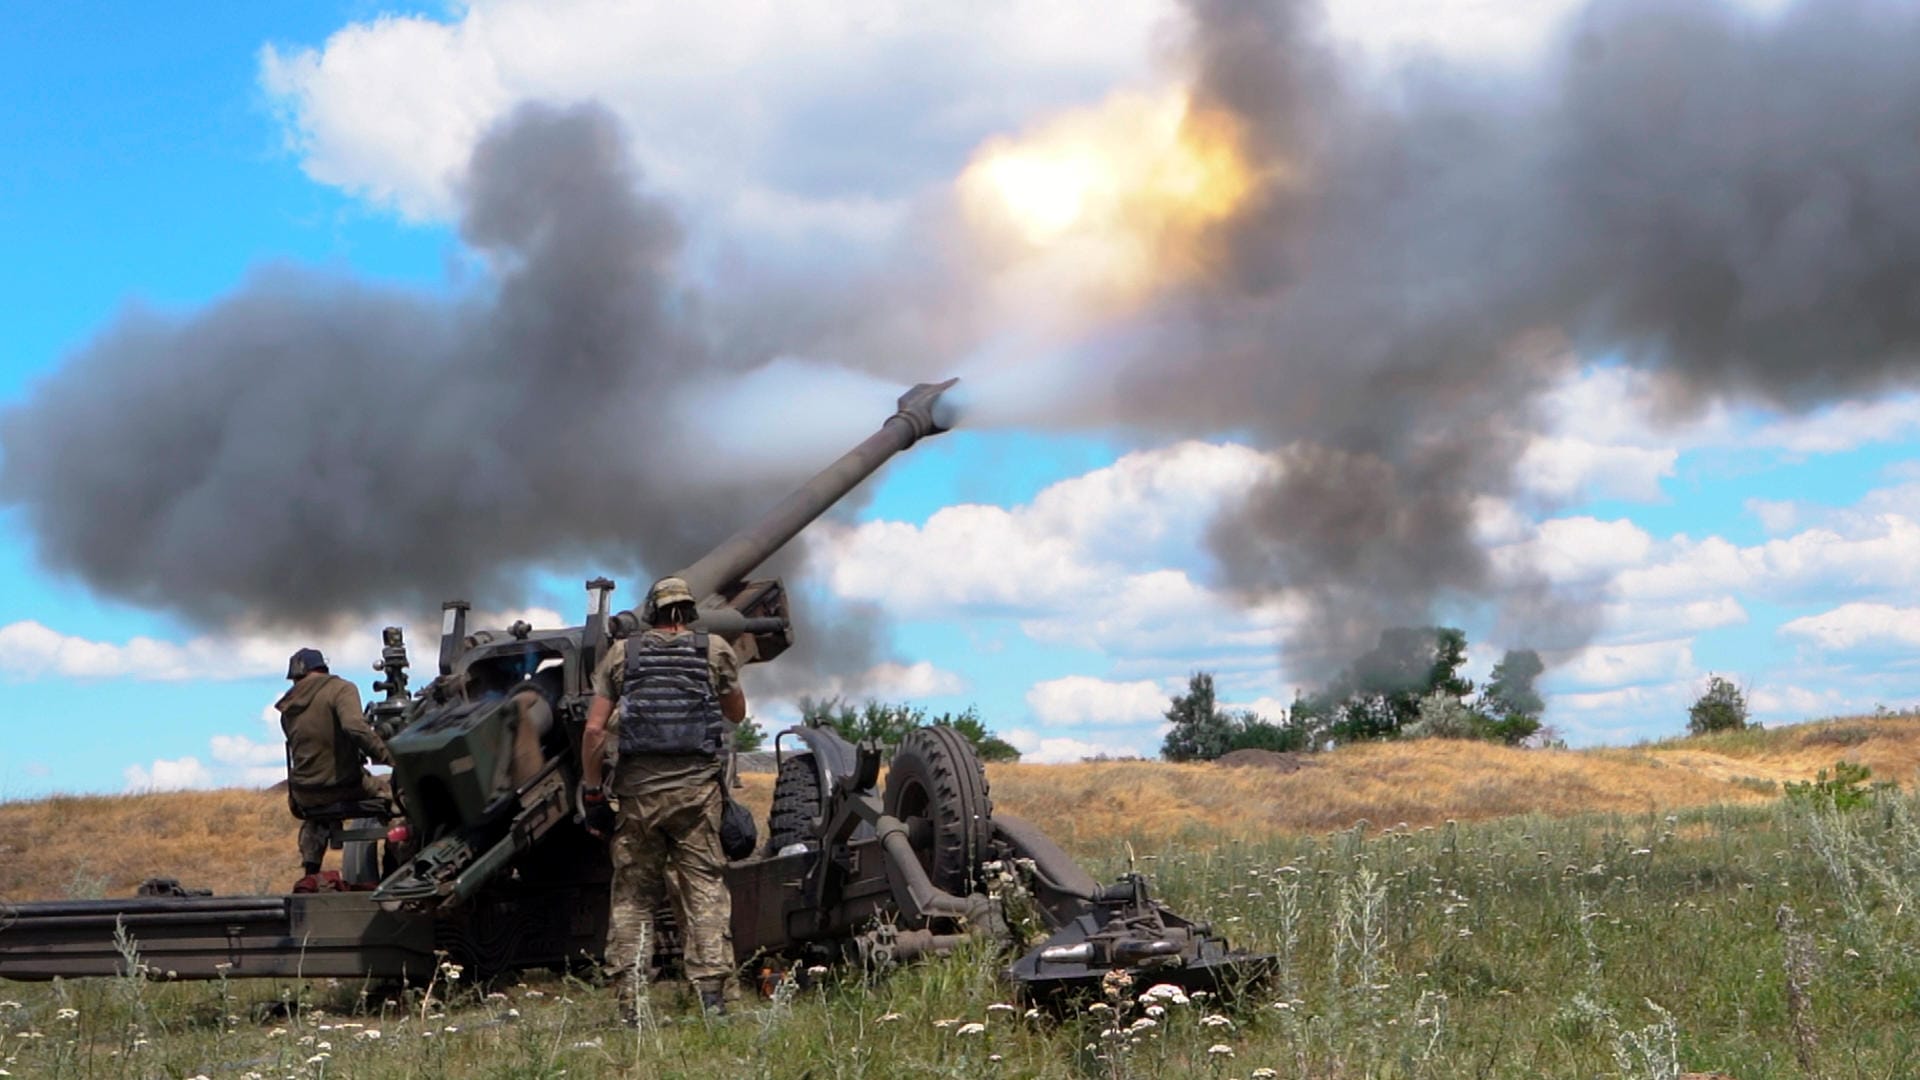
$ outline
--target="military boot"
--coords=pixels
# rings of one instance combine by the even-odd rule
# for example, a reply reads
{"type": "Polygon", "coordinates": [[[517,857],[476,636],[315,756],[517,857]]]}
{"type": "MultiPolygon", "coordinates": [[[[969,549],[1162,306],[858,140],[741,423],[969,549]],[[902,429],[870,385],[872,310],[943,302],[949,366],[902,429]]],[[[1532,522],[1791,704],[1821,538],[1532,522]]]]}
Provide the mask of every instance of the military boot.
{"type": "Polygon", "coordinates": [[[702,1010],[708,1017],[723,1017],[727,1015],[727,1007],[722,989],[700,989],[699,994],[702,1010]]]}

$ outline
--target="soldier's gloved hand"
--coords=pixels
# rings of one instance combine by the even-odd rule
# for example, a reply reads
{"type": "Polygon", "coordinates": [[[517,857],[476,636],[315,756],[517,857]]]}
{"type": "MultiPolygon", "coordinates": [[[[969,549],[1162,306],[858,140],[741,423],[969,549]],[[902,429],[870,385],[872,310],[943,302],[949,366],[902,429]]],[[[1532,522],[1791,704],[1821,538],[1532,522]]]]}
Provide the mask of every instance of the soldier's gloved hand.
{"type": "Polygon", "coordinates": [[[610,836],[615,828],[615,815],[603,789],[597,788],[584,788],[582,794],[582,805],[584,824],[588,832],[595,837],[604,839],[610,836]]]}

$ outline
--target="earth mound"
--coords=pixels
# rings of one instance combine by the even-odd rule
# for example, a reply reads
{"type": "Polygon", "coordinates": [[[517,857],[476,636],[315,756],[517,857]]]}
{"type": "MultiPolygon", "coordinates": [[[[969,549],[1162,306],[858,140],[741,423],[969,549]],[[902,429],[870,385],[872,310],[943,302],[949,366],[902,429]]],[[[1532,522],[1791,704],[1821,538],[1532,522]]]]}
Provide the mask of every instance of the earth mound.
{"type": "Polygon", "coordinates": [[[1307,755],[1295,752],[1284,752],[1250,748],[1231,751],[1216,759],[1216,764],[1239,768],[1249,767],[1275,770],[1284,773],[1292,773],[1313,764],[1307,755]]]}

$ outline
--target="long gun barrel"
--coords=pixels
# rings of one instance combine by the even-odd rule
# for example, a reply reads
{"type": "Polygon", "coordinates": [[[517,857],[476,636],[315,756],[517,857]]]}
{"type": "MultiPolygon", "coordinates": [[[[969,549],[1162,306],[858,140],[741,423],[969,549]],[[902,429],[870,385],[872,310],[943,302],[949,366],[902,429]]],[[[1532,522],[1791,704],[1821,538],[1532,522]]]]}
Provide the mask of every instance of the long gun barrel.
{"type": "MultiPolygon", "coordinates": [[[[707,598],[738,582],[896,454],[923,438],[949,429],[939,414],[939,398],[959,380],[951,379],[938,383],[918,384],[898,399],[897,410],[875,433],[805,483],[755,523],[734,534],[702,558],[673,575],[684,579],[696,598],[707,598]]],[[[643,609],[636,607],[614,617],[617,633],[632,633],[643,624],[643,609]]]]}

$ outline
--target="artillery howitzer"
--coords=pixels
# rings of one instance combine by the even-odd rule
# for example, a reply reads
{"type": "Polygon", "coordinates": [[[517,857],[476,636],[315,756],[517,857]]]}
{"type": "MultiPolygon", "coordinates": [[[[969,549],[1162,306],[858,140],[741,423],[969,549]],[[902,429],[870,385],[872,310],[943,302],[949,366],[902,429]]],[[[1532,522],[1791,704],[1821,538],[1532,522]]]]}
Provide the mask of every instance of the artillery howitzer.
{"type": "MultiPolygon", "coordinates": [[[[611,871],[606,845],[586,834],[579,821],[579,749],[595,666],[610,641],[638,629],[638,612],[608,612],[613,582],[596,578],[582,626],[468,631],[466,603],[445,604],[436,678],[418,693],[408,693],[404,642],[389,628],[368,717],[387,739],[404,828],[392,831],[383,860],[366,822],[348,830],[342,865],[357,891],[242,897],[146,895],[133,899],[0,905],[0,977],[23,979],[118,974],[125,961],[115,941],[117,927],[132,935],[149,972],[166,978],[337,977],[427,980],[445,958],[482,974],[597,959],[605,945],[611,871]],[[552,716],[538,725],[520,705],[529,679],[552,716]]],[[[1113,968],[1164,981],[1216,988],[1260,973],[1265,959],[1232,953],[1206,926],[1179,917],[1150,899],[1144,878],[1131,874],[1103,887],[1031,823],[993,811],[985,774],[966,739],[947,727],[915,729],[892,754],[883,786],[881,747],[851,744],[828,728],[801,726],[776,736],[777,776],[764,846],[727,867],[738,961],[859,962],[876,969],[987,934],[1027,947],[1007,973],[1031,992],[1091,987],[1113,968]]],[[[934,412],[950,382],[911,389],[880,429],[761,518],[679,573],[699,599],[699,628],[728,638],[750,663],[773,660],[792,643],[787,593],[779,580],[748,580],[749,573],[898,451],[945,428],[934,412]]],[[[342,819],[374,808],[342,807],[342,819]]]]}

